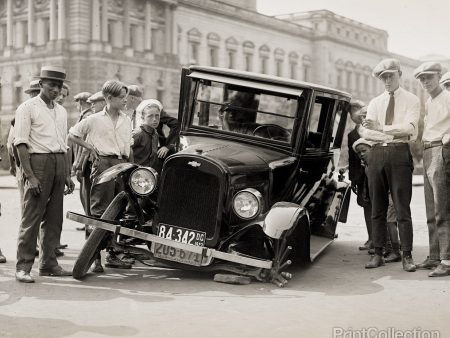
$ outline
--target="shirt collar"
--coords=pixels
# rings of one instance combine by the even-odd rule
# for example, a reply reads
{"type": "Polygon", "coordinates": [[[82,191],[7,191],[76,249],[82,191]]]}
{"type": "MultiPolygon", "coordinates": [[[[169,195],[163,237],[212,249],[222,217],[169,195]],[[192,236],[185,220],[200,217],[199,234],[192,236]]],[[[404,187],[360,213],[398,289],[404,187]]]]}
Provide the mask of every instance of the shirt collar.
{"type": "MultiPolygon", "coordinates": [[[[51,109],[49,108],[48,108],[46,102],[42,99],[40,95],[35,96],[37,97],[39,102],[48,109],[51,109]]],[[[53,101],[52,100],[53,104],[53,107],[54,105],[53,109],[57,109],[56,108],[57,103],[53,101]]]]}
{"type": "MultiPolygon", "coordinates": [[[[399,86],[394,92],[394,98],[397,98],[400,94],[403,89],[399,86]]],[[[386,91],[384,92],[386,97],[389,97],[390,95],[388,91],[386,91]]]]}
{"type": "Polygon", "coordinates": [[[151,135],[157,131],[152,127],[145,124],[142,124],[140,127],[141,129],[151,135]]]}

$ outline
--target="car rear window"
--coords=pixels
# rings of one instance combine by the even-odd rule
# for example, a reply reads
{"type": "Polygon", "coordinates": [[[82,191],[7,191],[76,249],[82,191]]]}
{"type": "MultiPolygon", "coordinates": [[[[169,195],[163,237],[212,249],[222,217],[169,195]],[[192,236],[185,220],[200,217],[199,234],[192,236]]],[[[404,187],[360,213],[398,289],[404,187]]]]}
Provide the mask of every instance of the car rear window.
{"type": "Polygon", "coordinates": [[[191,121],[191,125],[228,132],[263,138],[290,143],[297,110],[298,102],[296,97],[287,96],[277,93],[265,92],[259,89],[239,86],[219,82],[200,80],[197,89],[194,102],[194,115],[191,121]]]}

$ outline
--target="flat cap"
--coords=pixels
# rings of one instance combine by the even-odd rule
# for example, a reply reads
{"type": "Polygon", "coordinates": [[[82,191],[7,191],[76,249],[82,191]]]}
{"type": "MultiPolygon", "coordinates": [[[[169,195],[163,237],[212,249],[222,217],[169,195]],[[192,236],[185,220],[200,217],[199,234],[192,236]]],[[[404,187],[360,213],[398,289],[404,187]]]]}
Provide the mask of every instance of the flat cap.
{"type": "Polygon", "coordinates": [[[105,100],[101,90],[91,95],[87,100],[87,102],[92,103],[94,103],[100,101],[105,100]]]}
{"type": "Polygon", "coordinates": [[[389,58],[391,59],[386,59],[382,60],[379,64],[375,66],[372,73],[374,77],[380,78],[384,73],[394,73],[400,71],[400,63],[397,59],[389,58]]]}
{"type": "Polygon", "coordinates": [[[418,67],[414,70],[413,74],[415,78],[419,78],[420,75],[427,74],[440,74],[442,71],[442,67],[440,63],[436,62],[424,62],[418,67]]]}
{"type": "Polygon", "coordinates": [[[89,92],[81,92],[77,94],[74,97],[74,101],[87,101],[88,99],[92,94],[89,92]]]}
{"type": "Polygon", "coordinates": [[[360,138],[354,142],[352,146],[353,149],[356,153],[356,149],[358,145],[362,145],[362,144],[366,145],[370,147],[372,147],[374,143],[365,139],[361,138],[360,138]]]}
{"type": "Polygon", "coordinates": [[[30,83],[30,87],[24,91],[27,94],[29,94],[33,92],[38,92],[40,91],[40,87],[39,80],[32,80],[30,83]]]}
{"type": "Polygon", "coordinates": [[[450,83],[450,71],[449,71],[445,73],[444,73],[441,78],[440,83],[443,85],[450,83]]]}
{"type": "Polygon", "coordinates": [[[136,96],[137,97],[141,97],[143,96],[143,92],[141,88],[139,86],[135,85],[129,85],[128,88],[128,95],[136,96]]]}

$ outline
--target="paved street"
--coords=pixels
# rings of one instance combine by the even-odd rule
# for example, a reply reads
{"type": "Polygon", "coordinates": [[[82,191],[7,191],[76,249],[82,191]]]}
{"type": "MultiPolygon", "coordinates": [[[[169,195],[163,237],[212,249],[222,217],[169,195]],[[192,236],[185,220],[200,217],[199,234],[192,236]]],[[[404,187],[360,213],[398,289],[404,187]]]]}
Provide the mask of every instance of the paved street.
{"type": "MultiPolygon", "coordinates": [[[[0,337],[245,337],[333,337],[333,329],[339,334],[339,328],[358,330],[366,328],[406,330],[416,329],[424,337],[437,337],[425,334],[427,330],[438,330],[441,337],[450,337],[450,308],[449,304],[450,278],[431,279],[427,277],[427,271],[408,273],[402,271],[400,262],[373,270],[363,269],[368,257],[367,253],[358,251],[357,246],[366,240],[361,209],[352,204],[348,223],[338,225],[339,237],[314,264],[307,266],[296,266],[291,269],[294,277],[287,288],[281,289],[272,285],[255,282],[245,286],[239,286],[215,283],[212,275],[173,270],[149,268],[139,264],[131,270],[106,269],[105,274],[91,276],[82,282],[69,278],[36,277],[36,284],[26,285],[14,281],[15,248],[19,217],[18,192],[11,177],[0,176],[0,199],[2,206],[2,215],[0,219],[0,246],[8,259],[7,263],[0,266],[0,337]]],[[[427,253],[427,234],[422,186],[415,186],[412,207],[415,230],[415,247],[414,256],[417,261],[424,259],[427,253]]],[[[69,246],[60,262],[66,268],[71,268],[84,242],[84,233],[75,230],[76,224],[66,220],[61,241],[69,246]]],[[[77,189],[74,194],[66,197],[65,210],[82,211],[77,189]]]]}

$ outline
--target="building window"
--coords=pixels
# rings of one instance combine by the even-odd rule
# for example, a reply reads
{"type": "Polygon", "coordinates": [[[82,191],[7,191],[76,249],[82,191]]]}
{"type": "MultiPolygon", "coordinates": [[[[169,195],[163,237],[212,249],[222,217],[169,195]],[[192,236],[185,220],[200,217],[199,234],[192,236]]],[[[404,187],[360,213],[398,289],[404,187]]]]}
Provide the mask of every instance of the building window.
{"type": "Polygon", "coordinates": [[[274,52],[275,63],[276,73],[277,76],[283,76],[284,58],[285,53],[283,49],[277,48],[274,52]]]}
{"type": "Polygon", "coordinates": [[[336,30],[338,35],[342,34],[341,33],[341,29],[338,27],[336,30]]]}
{"type": "Polygon", "coordinates": [[[220,40],[221,40],[219,35],[215,33],[209,33],[207,36],[207,42],[209,49],[210,66],[218,66],[218,55],[220,44],[220,40]]]}
{"type": "Polygon", "coordinates": [[[248,71],[252,71],[252,65],[253,55],[251,54],[245,54],[245,70],[248,71]]]}
{"type": "Polygon", "coordinates": [[[289,53],[289,64],[290,74],[290,78],[295,79],[297,79],[297,74],[298,58],[299,58],[297,53],[293,52],[289,53]]]}
{"type": "Polygon", "coordinates": [[[235,52],[230,50],[229,52],[228,50],[228,68],[233,69],[235,68],[235,52]]]}
{"type": "Polygon", "coordinates": [[[214,47],[210,47],[209,49],[210,65],[214,67],[217,67],[218,65],[218,48],[214,47]]]}
{"type": "Polygon", "coordinates": [[[305,81],[309,81],[310,79],[310,69],[312,64],[311,59],[312,58],[308,55],[304,55],[302,59],[304,73],[303,71],[303,80],[305,81]]]}
{"type": "Polygon", "coordinates": [[[359,40],[359,34],[357,33],[355,33],[355,39],[358,40],[359,40]]]}
{"type": "Polygon", "coordinates": [[[267,74],[267,58],[265,57],[261,57],[261,67],[260,72],[264,74],[267,74]]]}
{"type": "Polygon", "coordinates": [[[201,40],[201,34],[199,30],[195,28],[193,28],[187,32],[188,38],[189,51],[188,62],[190,64],[198,64],[199,62],[199,47],[201,40]]]}
{"type": "Polygon", "coordinates": [[[236,67],[236,63],[235,56],[238,48],[238,44],[237,40],[233,37],[230,37],[225,40],[225,44],[227,52],[227,64],[228,68],[233,69],[236,67]]]}
{"type": "Polygon", "coordinates": [[[247,71],[252,71],[253,65],[254,46],[253,42],[249,41],[244,41],[246,42],[243,42],[244,65],[244,69],[247,71]]]}

